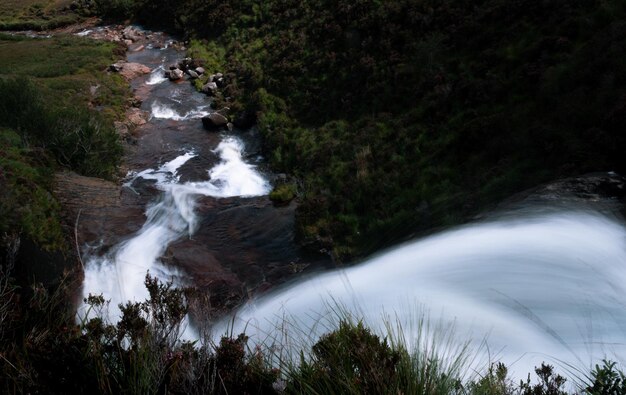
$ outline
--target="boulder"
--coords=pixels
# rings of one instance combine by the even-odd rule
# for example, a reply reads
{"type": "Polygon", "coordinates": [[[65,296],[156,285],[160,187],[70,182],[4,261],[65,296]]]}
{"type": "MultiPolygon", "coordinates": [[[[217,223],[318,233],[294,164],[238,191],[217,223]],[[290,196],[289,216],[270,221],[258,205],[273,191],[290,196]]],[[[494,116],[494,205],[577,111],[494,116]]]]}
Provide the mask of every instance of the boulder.
{"type": "Polygon", "coordinates": [[[127,40],[131,40],[134,42],[139,40],[142,39],[142,33],[137,30],[131,26],[127,26],[122,32],[122,34],[123,38],[127,40]]]}
{"type": "Polygon", "coordinates": [[[189,69],[188,71],[187,69],[187,74],[189,75],[191,79],[197,79],[199,77],[198,73],[193,70],[189,69]]]}
{"type": "Polygon", "coordinates": [[[108,69],[115,72],[119,72],[122,76],[128,80],[131,80],[145,74],[149,74],[152,70],[148,67],[142,64],[138,63],[132,63],[122,61],[112,64],[108,69]]]}
{"type": "Polygon", "coordinates": [[[175,70],[171,70],[170,73],[169,79],[172,81],[176,81],[182,79],[184,75],[184,73],[182,70],[178,69],[173,69],[175,70]]]}
{"type": "Polygon", "coordinates": [[[202,122],[205,129],[212,130],[216,130],[228,127],[229,122],[227,118],[223,115],[216,112],[214,112],[202,118],[202,122]]]}
{"type": "Polygon", "coordinates": [[[197,67],[195,70],[196,73],[200,75],[204,74],[205,73],[205,69],[202,67],[197,67]]]}
{"type": "Polygon", "coordinates": [[[201,92],[211,96],[214,96],[217,92],[218,88],[216,83],[212,82],[208,82],[208,83],[202,86],[201,92]]]}

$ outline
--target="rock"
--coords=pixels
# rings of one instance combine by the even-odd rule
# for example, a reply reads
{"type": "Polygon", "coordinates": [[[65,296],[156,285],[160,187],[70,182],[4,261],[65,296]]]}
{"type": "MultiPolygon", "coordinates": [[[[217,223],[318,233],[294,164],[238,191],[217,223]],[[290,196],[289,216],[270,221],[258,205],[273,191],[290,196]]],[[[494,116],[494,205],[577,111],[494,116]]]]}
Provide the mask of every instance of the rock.
{"type": "Polygon", "coordinates": [[[114,63],[109,66],[109,71],[115,72],[119,72],[121,71],[123,66],[122,65],[121,63],[114,63]]]}
{"type": "Polygon", "coordinates": [[[205,129],[211,130],[215,130],[220,129],[226,127],[229,123],[228,119],[224,115],[214,112],[202,118],[202,122],[205,129]]]}
{"type": "Polygon", "coordinates": [[[142,45],[140,45],[133,49],[132,52],[139,52],[145,49],[145,47],[142,43],[142,45]]]}
{"type": "Polygon", "coordinates": [[[166,70],[164,73],[164,77],[168,78],[169,79],[171,75],[171,70],[166,70]]]}
{"type": "Polygon", "coordinates": [[[151,73],[151,69],[143,64],[137,63],[130,63],[121,61],[111,65],[108,69],[112,71],[117,72],[129,81],[142,75],[151,73]]]}
{"type": "Polygon", "coordinates": [[[208,82],[208,83],[202,86],[201,92],[211,96],[214,96],[217,92],[218,88],[216,83],[212,82],[208,82]]]}
{"type": "Polygon", "coordinates": [[[187,70],[187,72],[191,79],[195,79],[199,78],[198,72],[197,74],[194,70],[187,70]]]}
{"type": "Polygon", "coordinates": [[[175,70],[171,70],[170,73],[169,79],[172,81],[176,81],[182,79],[184,75],[184,73],[182,70],[178,69],[173,69],[175,70]]]}
{"type": "Polygon", "coordinates": [[[169,68],[169,70],[175,70],[179,68],[178,65],[170,65],[169,68]]]}
{"type": "Polygon", "coordinates": [[[140,126],[145,124],[146,122],[147,124],[147,114],[143,111],[137,108],[130,108],[126,113],[126,115],[127,121],[136,126],[140,126]]]}
{"type": "Polygon", "coordinates": [[[115,121],[114,123],[114,127],[118,135],[124,140],[128,140],[130,136],[129,130],[128,126],[124,123],[123,122],[115,121]]]}
{"type": "Polygon", "coordinates": [[[131,40],[126,39],[125,41],[124,39],[124,44],[127,46],[129,46],[133,44],[133,41],[131,40]]]}
{"type": "Polygon", "coordinates": [[[127,40],[131,40],[134,42],[139,40],[142,39],[142,33],[137,30],[131,26],[127,26],[122,32],[122,34],[123,38],[127,40]]]}
{"type": "Polygon", "coordinates": [[[233,123],[229,122],[228,122],[226,126],[229,131],[232,131],[233,129],[233,123]]]}
{"type": "Polygon", "coordinates": [[[217,85],[219,88],[223,88],[225,85],[225,81],[223,77],[216,77],[216,79],[214,81],[217,85]]]}
{"type": "Polygon", "coordinates": [[[200,75],[204,74],[205,73],[205,69],[202,67],[197,67],[195,70],[196,73],[200,75]]]}
{"type": "Polygon", "coordinates": [[[214,75],[215,79],[219,79],[224,77],[225,76],[221,73],[219,72],[214,75]]]}

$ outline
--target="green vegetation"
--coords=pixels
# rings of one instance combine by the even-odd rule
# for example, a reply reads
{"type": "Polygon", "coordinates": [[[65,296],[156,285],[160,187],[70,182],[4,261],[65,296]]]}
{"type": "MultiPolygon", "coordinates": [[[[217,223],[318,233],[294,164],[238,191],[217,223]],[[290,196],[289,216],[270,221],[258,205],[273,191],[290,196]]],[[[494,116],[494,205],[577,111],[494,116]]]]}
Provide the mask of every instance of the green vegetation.
{"type": "Polygon", "coordinates": [[[336,256],[343,259],[367,254],[406,236],[462,221],[518,191],[552,179],[592,171],[625,171],[622,155],[626,146],[624,109],[626,62],[621,50],[626,44],[626,3],[620,0],[538,1],[491,0],[470,2],[457,0],[338,1],[333,3],[314,1],[180,0],[174,8],[169,1],[135,1],[137,21],[178,31],[193,38],[209,40],[212,52],[224,57],[226,86],[222,90],[224,102],[236,114],[242,111],[256,114],[273,167],[301,179],[298,229],[301,240],[315,248],[333,248],[336,256]]]}
{"type": "Polygon", "coordinates": [[[38,31],[54,29],[78,22],[81,18],[71,7],[73,0],[3,0],[0,6],[0,30],[34,30],[38,31]]]}
{"type": "MultiPolygon", "coordinates": [[[[90,317],[77,326],[72,306],[67,304],[71,284],[63,283],[53,294],[39,286],[32,287],[28,303],[14,303],[18,291],[9,279],[9,272],[3,272],[0,278],[0,389],[3,393],[96,394],[373,394],[476,395],[565,395],[567,380],[555,372],[554,367],[544,364],[536,369],[537,379],[514,384],[504,365],[498,363],[477,371],[470,365],[473,355],[469,348],[447,349],[448,340],[456,338],[451,331],[439,343],[429,339],[425,323],[421,322],[418,337],[412,340],[417,349],[408,351],[403,333],[399,338],[391,328],[383,339],[362,324],[344,316],[337,316],[338,328],[321,337],[312,347],[302,349],[296,359],[291,352],[275,345],[249,346],[247,336],[224,337],[215,345],[207,334],[195,343],[181,342],[182,320],[200,300],[194,291],[175,289],[147,275],[145,284],[149,292],[149,300],[121,305],[122,318],[116,325],[106,321],[108,303],[100,296],[90,296],[90,317]]],[[[569,387],[579,394],[624,394],[623,373],[613,362],[604,361],[603,366],[597,366],[588,379],[569,387]]]]}
{"type": "Polygon", "coordinates": [[[277,184],[270,194],[269,197],[274,203],[279,204],[286,204],[295,198],[297,191],[296,185],[289,183],[277,184]]]}
{"type": "MultiPolygon", "coordinates": [[[[61,229],[58,204],[52,194],[54,171],[60,168],[70,169],[84,175],[110,178],[115,176],[122,149],[112,125],[123,113],[130,90],[120,76],[103,73],[107,66],[119,54],[117,46],[76,37],[60,36],[48,39],[35,39],[0,34],[0,56],[3,60],[3,67],[0,71],[0,184],[0,235],[20,235],[32,240],[47,250],[59,250],[65,246],[65,237],[61,229]],[[95,111],[93,107],[103,107],[102,111],[95,111]]],[[[6,246],[3,241],[0,246],[3,256],[6,246]]]]}

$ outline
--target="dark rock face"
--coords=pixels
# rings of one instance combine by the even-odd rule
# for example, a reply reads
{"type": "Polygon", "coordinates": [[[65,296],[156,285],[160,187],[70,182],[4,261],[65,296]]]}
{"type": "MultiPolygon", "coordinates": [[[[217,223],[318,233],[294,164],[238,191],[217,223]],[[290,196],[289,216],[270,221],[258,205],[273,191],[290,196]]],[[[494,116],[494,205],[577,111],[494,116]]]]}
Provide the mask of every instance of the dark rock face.
{"type": "Polygon", "coordinates": [[[55,188],[54,192],[63,209],[64,222],[69,225],[75,225],[78,237],[77,243],[80,247],[86,244],[100,244],[101,248],[105,250],[116,243],[122,238],[131,234],[139,229],[145,220],[143,202],[131,194],[123,195],[121,187],[112,182],[97,178],[87,177],[71,172],[60,172],[55,175],[55,188]]]}
{"type": "Polygon", "coordinates": [[[504,212],[514,210],[561,210],[566,209],[591,210],[603,213],[607,215],[626,217],[626,177],[613,172],[592,173],[550,182],[515,195],[501,203],[495,211],[495,215],[504,212]]]}
{"type": "Polygon", "coordinates": [[[204,127],[208,130],[218,130],[223,128],[227,128],[229,122],[227,118],[223,115],[219,113],[215,112],[202,118],[202,123],[204,127]]]}

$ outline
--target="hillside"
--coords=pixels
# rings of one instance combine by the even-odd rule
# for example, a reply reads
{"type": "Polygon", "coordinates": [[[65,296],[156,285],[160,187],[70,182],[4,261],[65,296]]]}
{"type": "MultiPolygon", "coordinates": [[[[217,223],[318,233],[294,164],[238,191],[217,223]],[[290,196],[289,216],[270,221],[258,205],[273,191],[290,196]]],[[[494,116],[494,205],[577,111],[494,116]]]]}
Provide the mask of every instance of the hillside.
{"type": "Polygon", "coordinates": [[[618,0],[546,1],[406,1],[271,1],[260,3],[248,0],[186,1],[173,8],[168,1],[125,1],[125,9],[110,7],[107,15],[133,17],[140,23],[165,28],[192,37],[191,53],[211,64],[223,64],[227,72],[222,104],[231,108],[242,123],[255,116],[265,139],[267,151],[274,168],[297,178],[299,234],[304,245],[331,250],[340,261],[374,252],[382,246],[431,229],[462,222],[513,193],[548,180],[593,171],[623,171],[624,131],[626,120],[626,60],[623,55],[626,44],[626,4],[618,0]]]}

